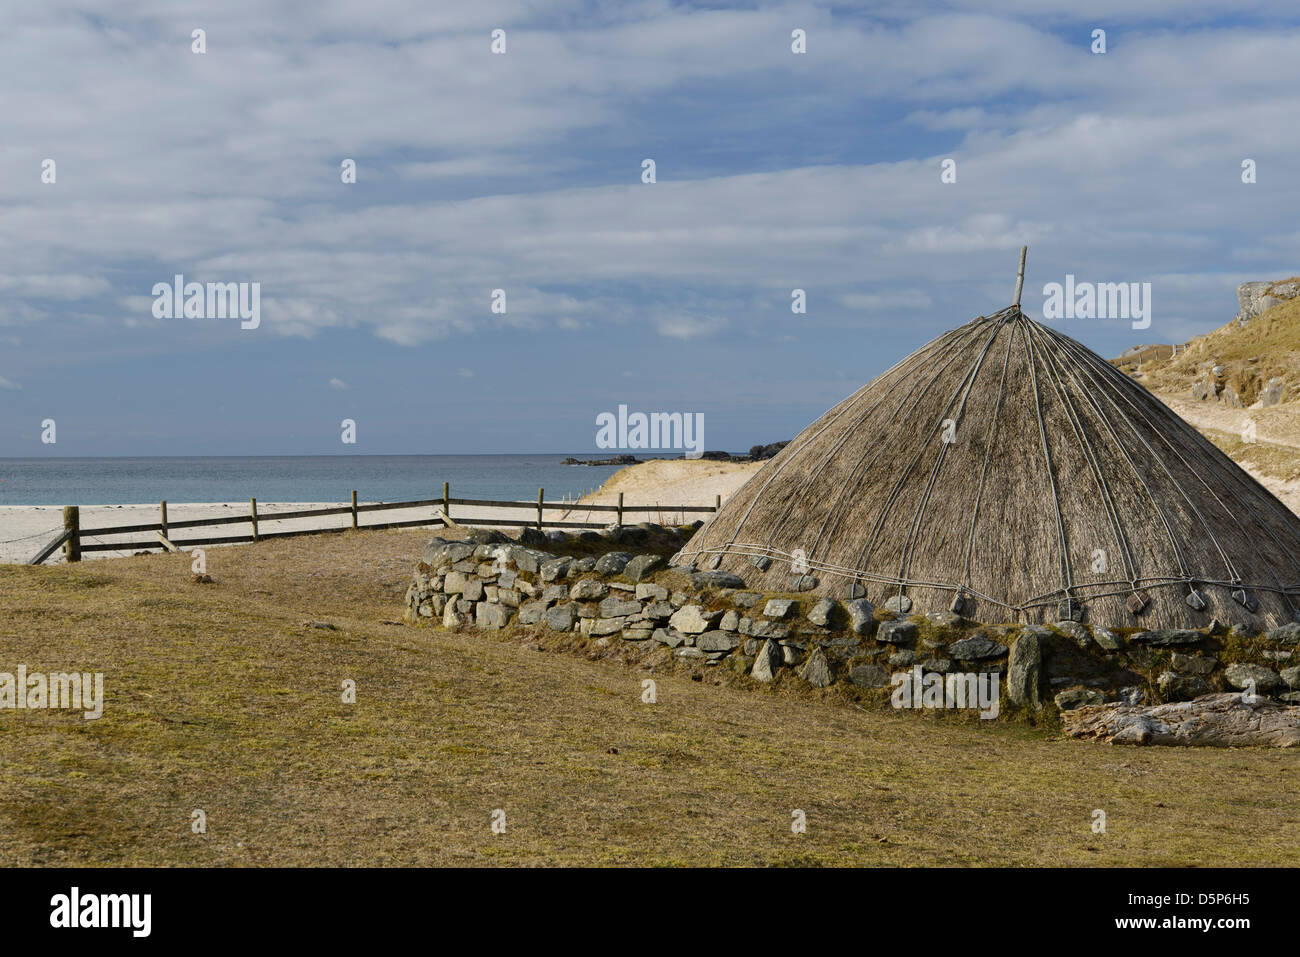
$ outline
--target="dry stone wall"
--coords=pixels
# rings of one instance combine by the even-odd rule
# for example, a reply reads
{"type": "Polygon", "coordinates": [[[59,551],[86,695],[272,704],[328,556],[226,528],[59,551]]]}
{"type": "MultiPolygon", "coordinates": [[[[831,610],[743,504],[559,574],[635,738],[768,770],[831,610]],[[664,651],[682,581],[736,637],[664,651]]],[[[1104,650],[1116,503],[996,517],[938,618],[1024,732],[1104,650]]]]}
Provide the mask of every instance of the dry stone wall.
{"type": "Polygon", "coordinates": [[[424,551],[406,595],[405,620],[448,628],[572,635],[599,649],[619,644],[626,657],[691,670],[723,668],[760,682],[797,680],[820,689],[838,684],[853,692],[886,694],[897,673],[997,673],[1008,704],[1035,711],[1051,706],[1063,711],[1111,702],[1132,706],[1159,701],[1179,701],[1233,689],[1250,690],[1286,703],[1300,703],[1300,669],[1294,662],[1300,624],[1289,624],[1254,637],[1231,632],[1216,623],[1203,630],[1112,630],[1071,620],[1045,625],[980,624],[945,610],[922,614],[896,603],[879,609],[865,598],[843,600],[750,590],[741,578],[729,572],[669,566],[667,561],[694,528],[668,529],[648,524],[576,536],[527,530],[516,540],[497,532],[478,532],[461,540],[433,539],[424,551]]]}

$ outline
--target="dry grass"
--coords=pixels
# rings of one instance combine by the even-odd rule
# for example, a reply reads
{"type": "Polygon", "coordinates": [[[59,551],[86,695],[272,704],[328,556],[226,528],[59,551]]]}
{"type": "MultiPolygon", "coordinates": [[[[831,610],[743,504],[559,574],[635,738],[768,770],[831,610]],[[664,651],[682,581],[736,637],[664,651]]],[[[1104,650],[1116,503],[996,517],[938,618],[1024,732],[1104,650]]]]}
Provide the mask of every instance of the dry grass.
{"type": "Polygon", "coordinates": [[[1126,750],[1068,741],[1016,724],[985,726],[938,717],[856,710],[826,692],[736,687],[660,674],[658,705],[640,703],[640,674],[617,664],[533,649],[521,642],[396,625],[408,576],[427,532],[357,532],[208,551],[212,585],[192,585],[184,556],[152,556],[47,568],[0,566],[0,669],[104,671],[107,705],[98,722],[60,712],[0,711],[0,856],[10,864],[223,865],[499,864],[1170,865],[1293,865],[1300,860],[1300,817],[1290,788],[1300,755],[1278,751],[1126,750]],[[495,807],[507,811],[508,833],[492,835],[488,818],[495,807]],[[208,834],[190,833],[192,809],[207,811],[208,834]],[[357,705],[339,700],[344,677],[358,682],[357,705]],[[808,834],[790,833],[793,808],[807,812],[808,834]],[[1108,813],[1108,834],[1091,833],[1094,808],[1108,813]],[[337,631],[304,626],[309,620],[330,622],[337,631]]]}

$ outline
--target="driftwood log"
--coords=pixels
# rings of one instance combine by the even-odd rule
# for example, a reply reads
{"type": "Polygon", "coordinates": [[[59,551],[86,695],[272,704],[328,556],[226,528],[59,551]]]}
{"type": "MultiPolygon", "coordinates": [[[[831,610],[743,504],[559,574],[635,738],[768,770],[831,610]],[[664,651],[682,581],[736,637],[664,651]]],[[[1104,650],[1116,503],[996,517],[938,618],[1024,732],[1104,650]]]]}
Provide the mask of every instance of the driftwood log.
{"type": "Polygon", "coordinates": [[[1250,696],[1237,692],[1206,695],[1189,701],[1142,707],[1117,704],[1094,705],[1063,712],[1062,717],[1065,731],[1069,736],[1119,744],[1224,747],[1248,747],[1257,746],[1300,747],[1300,707],[1285,706],[1262,695],[1250,696]]]}

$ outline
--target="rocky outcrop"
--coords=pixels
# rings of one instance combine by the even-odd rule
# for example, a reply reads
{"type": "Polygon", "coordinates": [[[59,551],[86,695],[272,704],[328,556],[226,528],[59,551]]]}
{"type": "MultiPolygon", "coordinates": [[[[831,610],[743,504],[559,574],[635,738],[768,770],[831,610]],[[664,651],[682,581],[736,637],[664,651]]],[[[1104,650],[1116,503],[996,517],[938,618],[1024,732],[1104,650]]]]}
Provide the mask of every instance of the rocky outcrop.
{"type": "Polygon", "coordinates": [[[1268,309],[1283,302],[1300,296],[1300,280],[1286,281],[1256,281],[1244,283],[1237,287],[1238,308],[1238,324],[1245,325],[1268,309]]]}

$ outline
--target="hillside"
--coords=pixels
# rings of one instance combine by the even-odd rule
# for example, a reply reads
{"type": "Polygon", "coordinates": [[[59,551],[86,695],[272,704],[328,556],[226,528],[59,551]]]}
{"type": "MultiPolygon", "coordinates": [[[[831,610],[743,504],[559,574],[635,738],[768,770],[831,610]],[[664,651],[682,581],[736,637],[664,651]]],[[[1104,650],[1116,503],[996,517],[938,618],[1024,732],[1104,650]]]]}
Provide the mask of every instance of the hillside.
{"type": "MultiPolygon", "coordinates": [[[[1192,339],[1174,356],[1168,356],[1168,347],[1144,347],[1140,364],[1127,353],[1113,361],[1153,392],[1214,402],[1230,408],[1252,408],[1257,402],[1264,407],[1295,402],[1300,396],[1300,297],[1281,301],[1243,323],[1236,319],[1208,334],[1192,339]],[[1161,358],[1153,353],[1159,348],[1161,358]]],[[[1289,279],[1273,285],[1288,285],[1300,280],[1289,279]]]]}
{"type": "Polygon", "coordinates": [[[1300,297],[1293,295],[1300,280],[1294,277],[1271,283],[1247,283],[1238,289],[1243,311],[1232,322],[1176,348],[1168,345],[1134,347],[1111,361],[1160,398],[1290,507],[1300,514],[1300,297]]]}

